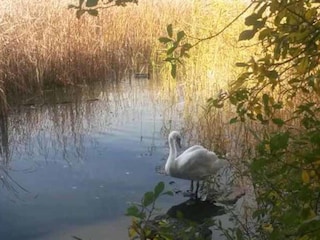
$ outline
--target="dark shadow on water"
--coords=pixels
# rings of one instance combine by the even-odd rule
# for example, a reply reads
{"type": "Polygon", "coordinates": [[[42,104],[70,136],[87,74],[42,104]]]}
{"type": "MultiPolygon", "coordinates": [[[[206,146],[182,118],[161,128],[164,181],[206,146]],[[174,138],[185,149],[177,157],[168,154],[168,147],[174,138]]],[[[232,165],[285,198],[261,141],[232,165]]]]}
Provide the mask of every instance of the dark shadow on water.
{"type": "Polygon", "coordinates": [[[167,212],[168,215],[173,218],[181,218],[189,220],[197,223],[200,224],[204,223],[207,219],[211,219],[212,217],[221,215],[225,214],[225,211],[224,207],[214,205],[214,204],[208,201],[202,201],[199,199],[190,199],[178,205],[176,205],[170,208],[167,212]]]}
{"type": "Polygon", "coordinates": [[[209,228],[214,225],[213,217],[225,214],[225,208],[220,206],[215,205],[211,202],[192,199],[190,199],[182,203],[171,207],[166,214],[157,216],[151,223],[151,225],[158,226],[161,230],[161,222],[166,222],[171,230],[170,231],[170,235],[172,239],[181,240],[201,239],[206,240],[212,239],[212,230],[209,228]]]}

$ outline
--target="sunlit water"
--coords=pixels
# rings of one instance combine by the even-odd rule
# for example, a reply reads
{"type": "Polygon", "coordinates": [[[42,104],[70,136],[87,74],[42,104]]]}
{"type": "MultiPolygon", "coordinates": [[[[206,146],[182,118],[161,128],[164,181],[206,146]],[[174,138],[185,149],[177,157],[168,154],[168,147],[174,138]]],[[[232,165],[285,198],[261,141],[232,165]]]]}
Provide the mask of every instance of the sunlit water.
{"type": "MultiPolygon", "coordinates": [[[[127,239],[127,229],[130,219],[124,215],[129,202],[139,201],[145,192],[152,189],[160,181],[164,181],[169,189],[173,187],[167,183],[174,179],[164,175],[162,169],[168,156],[167,135],[170,130],[183,128],[183,120],[179,114],[181,103],[172,102],[171,97],[161,94],[158,84],[149,80],[140,79],[133,82],[124,82],[113,86],[107,85],[100,85],[93,88],[71,91],[56,95],[52,93],[44,100],[33,102],[10,112],[8,128],[7,163],[5,169],[0,173],[6,185],[0,188],[0,240],[35,240],[72,239],[72,235],[85,239],[127,239]]],[[[161,198],[159,205],[166,211],[170,206],[183,202],[182,196],[161,198]]],[[[189,182],[176,180],[175,188],[187,189],[189,182]]]]}

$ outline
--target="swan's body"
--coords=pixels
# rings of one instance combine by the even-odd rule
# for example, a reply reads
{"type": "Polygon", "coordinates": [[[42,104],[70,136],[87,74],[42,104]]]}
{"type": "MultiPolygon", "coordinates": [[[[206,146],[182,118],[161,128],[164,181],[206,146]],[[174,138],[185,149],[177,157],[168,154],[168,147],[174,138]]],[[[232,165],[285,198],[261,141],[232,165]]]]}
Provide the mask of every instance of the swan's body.
{"type": "Polygon", "coordinates": [[[195,180],[199,181],[204,179],[215,174],[223,167],[227,164],[226,160],[222,160],[218,158],[216,154],[199,145],[193,146],[184,151],[181,155],[177,156],[177,144],[180,144],[181,139],[181,135],[176,130],[170,133],[168,138],[169,142],[170,152],[165,167],[165,173],[173,177],[190,180],[195,180]]]}

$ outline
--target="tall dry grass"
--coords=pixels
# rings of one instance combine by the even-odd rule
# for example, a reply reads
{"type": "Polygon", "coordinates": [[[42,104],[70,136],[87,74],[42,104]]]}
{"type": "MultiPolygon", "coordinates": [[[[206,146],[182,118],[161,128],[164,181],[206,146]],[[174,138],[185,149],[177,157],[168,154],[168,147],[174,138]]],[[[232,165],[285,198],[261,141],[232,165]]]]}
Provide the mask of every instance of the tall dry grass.
{"type": "Polygon", "coordinates": [[[100,12],[98,18],[86,15],[77,20],[75,12],[67,9],[68,4],[73,0],[24,1],[20,0],[13,0],[4,2],[0,10],[0,73],[1,87],[8,96],[24,93],[40,93],[51,86],[63,85],[84,84],[94,81],[121,79],[128,71],[139,71],[144,65],[148,65],[152,59],[157,59],[160,46],[157,39],[164,32],[166,24],[187,19],[190,14],[191,3],[182,1],[140,1],[139,5],[129,5],[124,8],[111,8],[100,12]]]}
{"type": "MultiPolygon", "coordinates": [[[[121,79],[132,72],[141,71],[151,65],[155,73],[160,69],[156,67],[161,66],[159,77],[163,80],[161,95],[172,99],[168,101],[183,101],[184,111],[180,118],[184,120],[186,128],[191,129],[204,139],[213,139],[217,128],[225,126],[227,117],[234,110],[230,107],[221,112],[212,112],[222,117],[200,117],[207,98],[214,96],[221,88],[226,89],[235,78],[238,73],[234,66],[235,62],[243,60],[249,55],[237,42],[238,35],[244,28],[241,19],[216,38],[198,45],[191,52],[191,56],[179,70],[179,80],[173,80],[169,75],[168,67],[163,67],[164,46],[159,43],[158,37],[166,35],[166,25],[172,23],[176,30],[181,29],[185,30],[189,36],[188,40],[193,41],[193,37],[204,37],[214,34],[219,31],[245,8],[246,4],[241,0],[228,1],[200,0],[189,1],[177,0],[172,1],[160,0],[140,0],[138,5],[129,5],[124,8],[112,8],[99,12],[98,18],[86,15],[77,20],[74,11],[67,9],[68,4],[79,2],[75,0],[49,0],[45,1],[29,0],[12,0],[3,2],[0,12],[0,82],[1,98],[4,102],[8,96],[12,101],[26,94],[29,99],[42,94],[47,90],[57,86],[74,85],[82,85],[97,81],[111,81],[121,79]]],[[[206,143],[207,147],[212,147],[210,143],[206,143]]]]}
{"type": "MultiPolygon", "coordinates": [[[[254,147],[257,140],[251,132],[261,131],[261,127],[253,123],[242,123],[230,125],[230,119],[235,116],[236,109],[228,103],[222,109],[212,109],[208,112],[207,103],[208,98],[215,97],[219,94],[220,90],[228,90],[237,78],[241,70],[234,65],[238,62],[246,62],[251,55],[255,55],[260,50],[252,43],[246,43],[238,42],[238,36],[245,29],[244,22],[245,14],[238,20],[222,33],[209,41],[205,41],[190,51],[191,57],[185,60],[184,66],[180,66],[181,72],[178,72],[178,79],[174,80],[166,75],[169,71],[164,67],[162,92],[163,96],[170,96],[172,104],[164,114],[167,119],[164,132],[166,136],[173,129],[180,129],[186,139],[186,145],[201,144],[214,151],[221,156],[227,157],[234,169],[235,181],[240,186],[244,188],[251,188],[251,181],[243,174],[247,169],[249,156],[254,152],[254,147]],[[171,121],[169,116],[176,116],[180,121],[171,121]]],[[[189,41],[195,41],[192,37],[206,37],[214,35],[220,31],[247,7],[247,3],[240,0],[236,1],[193,1],[191,16],[187,21],[177,23],[176,29],[186,29],[189,41]]],[[[252,195],[245,204],[249,206],[252,202],[252,195]]]]}
{"type": "MultiPolygon", "coordinates": [[[[163,95],[167,95],[168,91],[172,93],[172,102],[181,102],[175,107],[171,108],[173,112],[183,105],[184,112],[181,118],[185,119],[184,124],[189,133],[190,138],[222,153],[228,152],[232,149],[243,147],[241,143],[236,144],[233,135],[245,134],[243,126],[229,126],[229,120],[235,115],[235,109],[229,105],[225,105],[223,109],[213,109],[207,113],[206,105],[209,98],[217,96],[221,90],[228,90],[239,74],[241,69],[234,66],[238,62],[246,62],[250,56],[255,54],[258,50],[257,46],[248,43],[238,42],[239,34],[245,29],[244,20],[247,14],[245,14],[219,35],[209,41],[205,41],[193,48],[190,53],[190,58],[185,59],[184,66],[180,66],[180,71],[178,74],[178,80],[173,80],[168,76],[169,70],[164,68],[163,72],[163,95]]],[[[180,22],[175,25],[175,30],[182,29],[186,31],[190,42],[196,42],[195,38],[202,38],[214,35],[220,31],[246,8],[248,4],[244,1],[194,1],[191,10],[191,14],[189,18],[180,22]]]]}
{"type": "MultiPolygon", "coordinates": [[[[151,64],[154,69],[162,62],[165,47],[158,42],[159,36],[166,35],[165,29],[167,24],[172,23],[176,30],[181,28],[187,32],[189,41],[194,41],[193,37],[204,37],[215,34],[223,28],[246,7],[245,2],[240,0],[230,1],[210,1],[196,0],[192,1],[140,0],[138,5],[129,5],[124,8],[111,8],[100,12],[98,18],[86,15],[77,20],[74,11],[66,9],[73,0],[50,0],[46,1],[28,0],[12,0],[5,2],[0,10],[0,77],[3,93],[14,98],[23,94],[32,95],[40,95],[46,90],[61,85],[81,85],[96,81],[107,81],[118,80],[134,71],[144,70],[151,64]]],[[[163,81],[161,95],[169,96],[175,101],[183,101],[184,109],[183,118],[187,127],[197,132],[205,131],[204,139],[213,139],[216,129],[225,125],[228,118],[234,112],[231,107],[224,108],[223,112],[212,112],[216,117],[210,116],[197,118],[203,114],[203,108],[208,98],[216,95],[219,89],[227,89],[231,82],[236,78],[238,71],[234,66],[237,61],[245,60],[254,50],[246,51],[237,41],[240,32],[244,29],[242,18],[223,33],[210,41],[205,42],[192,49],[190,58],[185,61],[185,65],[180,67],[179,80],[173,80],[169,75],[168,66],[160,69],[160,77],[163,81]]]]}

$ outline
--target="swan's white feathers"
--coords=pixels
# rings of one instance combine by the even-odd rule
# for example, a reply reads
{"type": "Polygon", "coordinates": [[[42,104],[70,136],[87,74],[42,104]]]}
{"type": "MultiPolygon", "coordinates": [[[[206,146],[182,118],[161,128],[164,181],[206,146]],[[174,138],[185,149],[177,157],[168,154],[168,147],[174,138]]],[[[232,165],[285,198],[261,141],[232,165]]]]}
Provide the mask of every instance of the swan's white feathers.
{"type": "Polygon", "coordinates": [[[165,168],[166,173],[174,177],[185,179],[194,180],[200,180],[204,179],[209,176],[216,174],[219,170],[227,164],[227,162],[218,158],[216,154],[199,145],[192,146],[186,150],[180,155],[177,158],[176,144],[176,140],[181,138],[179,132],[173,131],[169,136],[170,152],[165,168]]]}
{"type": "Polygon", "coordinates": [[[183,154],[193,151],[199,149],[205,149],[203,146],[199,145],[195,145],[191,147],[190,147],[183,152],[183,154]]]}
{"type": "Polygon", "coordinates": [[[219,161],[218,157],[213,153],[202,147],[200,146],[193,149],[188,149],[175,159],[169,171],[171,176],[185,179],[196,180],[201,180],[209,176],[214,174],[218,171],[217,164],[219,161]]]}

